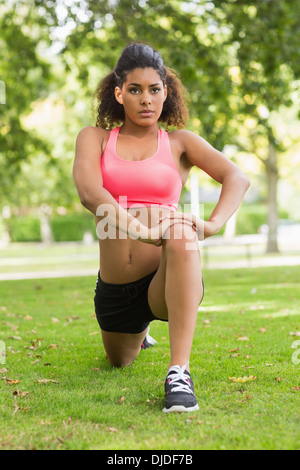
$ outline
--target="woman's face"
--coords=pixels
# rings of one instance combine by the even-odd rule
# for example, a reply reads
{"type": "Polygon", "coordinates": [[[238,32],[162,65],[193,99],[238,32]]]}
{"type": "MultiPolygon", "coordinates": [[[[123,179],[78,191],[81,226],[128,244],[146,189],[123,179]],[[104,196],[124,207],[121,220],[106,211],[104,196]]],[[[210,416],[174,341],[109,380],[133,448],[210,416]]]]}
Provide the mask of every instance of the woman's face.
{"type": "Polygon", "coordinates": [[[123,84],[122,88],[116,87],[115,90],[115,97],[119,103],[123,105],[125,114],[125,122],[129,120],[134,123],[141,126],[149,126],[155,124],[158,120],[162,111],[164,102],[167,96],[167,89],[164,85],[157,71],[152,68],[137,68],[127,74],[126,80],[123,84]]]}

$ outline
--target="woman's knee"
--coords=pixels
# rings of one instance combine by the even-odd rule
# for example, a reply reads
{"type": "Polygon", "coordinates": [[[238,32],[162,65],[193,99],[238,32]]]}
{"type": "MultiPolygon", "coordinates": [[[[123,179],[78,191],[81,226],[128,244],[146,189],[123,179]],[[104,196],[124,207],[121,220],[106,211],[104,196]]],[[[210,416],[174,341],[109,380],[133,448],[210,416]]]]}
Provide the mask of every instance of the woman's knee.
{"type": "Polygon", "coordinates": [[[112,366],[117,368],[126,367],[130,366],[138,356],[140,352],[142,342],[144,338],[144,332],[140,334],[132,334],[116,333],[108,332],[101,330],[104,348],[106,352],[106,356],[112,366]]]}
{"type": "Polygon", "coordinates": [[[137,357],[137,355],[134,357],[123,357],[125,356],[120,357],[116,357],[114,354],[113,358],[111,355],[107,354],[107,357],[109,361],[111,366],[114,367],[118,368],[129,367],[134,361],[137,357]]]}
{"type": "Polygon", "coordinates": [[[164,237],[164,244],[168,251],[173,251],[186,253],[192,251],[198,250],[198,238],[197,233],[193,227],[185,223],[180,222],[179,224],[178,222],[173,225],[165,232],[164,237]]]}
{"type": "Polygon", "coordinates": [[[105,347],[106,352],[106,356],[109,361],[110,365],[113,367],[119,368],[126,367],[130,366],[135,360],[138,356],[140,351],[140,347],[138,350],[128,352],[130,351],[127,350],[125,351],[121,349],[117,351],[118,350],[110,350],[112,349],[105,347]]]}

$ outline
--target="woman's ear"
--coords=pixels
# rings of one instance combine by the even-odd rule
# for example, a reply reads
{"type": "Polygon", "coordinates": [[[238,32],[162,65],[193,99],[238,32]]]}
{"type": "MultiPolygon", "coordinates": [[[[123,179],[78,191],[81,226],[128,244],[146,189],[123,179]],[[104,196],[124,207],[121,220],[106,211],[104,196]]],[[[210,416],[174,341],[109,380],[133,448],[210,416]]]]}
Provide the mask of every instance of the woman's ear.
{"type": "Polygon", "coordinates": [[[116,99],[119,103],[119,104],[123,105],[123,103],[122,90],[118,87],[116,87],[114,93],[115,93],[115,97],[116,99]]]}

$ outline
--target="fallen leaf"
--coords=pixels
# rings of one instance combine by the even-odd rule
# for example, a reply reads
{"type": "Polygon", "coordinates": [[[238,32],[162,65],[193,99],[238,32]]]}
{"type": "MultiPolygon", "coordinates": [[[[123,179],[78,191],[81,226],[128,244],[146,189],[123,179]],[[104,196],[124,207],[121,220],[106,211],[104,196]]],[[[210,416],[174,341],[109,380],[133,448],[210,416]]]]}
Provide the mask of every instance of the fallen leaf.
{"type": "Polygon", "coordinates": [[[14,415],[20,410],[20,409],[16,401],[14,404],[14,408],[15,408],[13,413],[11,414],[14,415]]]}
{"type": "Polygon", "coordinates": [[[66,440],[71,438],[73,434],[74,433],[71,433],[65,437],[63,437],[57,436],[57,440],[61,443],[63,444],[66,440]]]}
{"type": "Polygon", "coordinates": [[[33,317],[32,317],[28,315],[27,314],[24,318],[24,320],[33,320],[33,317]]]}
{"type": "Polygon", "coordinates": [[[300,391],[300,386],[296,386],[291,389],[293,390],[300,391]]]}
{"type": "Polygon", "coordinates": [[[3,369],[0,369],[0,373],[5,373],[9,371],[4,367],[3,369]]]}
{"type": "Polygon", "coordinates": [[[232,349],[229,351],[230,353],[235,352],[240,350],[240,348],[235,348],[237,349],[232,349]]]}
{"type": "Polygon", "coordinates": [[[60,320],[54,317],[52,317],[51,320],[53,323],[58,323],[59,321],[60,320]]]}
{"type": "Polygon", "coordinates": [[[58,383],[60,382],[50,379],[39,379],[41,380],[37,380],[36,383],[41,383],[45,384],[50,383],[58,383]]]}
{"type": "Polygon", "coordinates": [[[122,396],[119,401],[120,404],[124,402],[125,398],[125,396],[122,396]]]}
{"type": "Polygon", "coordinates": [[[110,432],[117,432],[119,431],[115,428],[113,427],[109,427],[106,429],[110,432]]]}
{"type": "Polygon", "coordinates": [[[277,377],[274,379],[278,382],[282,381],[281,380],[281,377],[277,377]]]}
{"type": "Polygon", "coordinates": [[[237,341],[249,341],[249,338],[245,336],[237,338],[237,341]]]}
{"type": "Polygon", "coordinates": [[[10,385],[14,385],[20,383],[20,380],[10,379],[5,378],[5,382],[9,384],[10,385]]]}
{"type": "Polygon", "coordinates": [[[30,392],[28,391],[22,392],[19,390],[17,390],[13,392],[13,395],[16,397],[24,398],[25,396],[30,395],[30,392]]]}
{"type": "Polygon", "coordinates": [[[237,377],[239,378],[233,377],[229,377],[228,379],[234,383],[244,383],[250,381],[252,381],[256,379],[257,378],[251,375],[248,378],[247,376],[241,377],[237,377]]]}
{"type": "Polygon", "coordinates": [[[300,336],[300,332],[290,332],[289,334],[292,336],[300,336]]]}
{"type": "Polygon", "coordinates": [[[63,425],[66,427],[72,423],[72,416],[70,416],[67,420],[63,420],[63,425]]]}
{"type": "Polygon", "coordinates": [[[262,328],[258,331],[264,333],[266,332],[266,329],[264,328],[262,328]]]}
{"type": "Polygon", "coordinates": [[[31,340],[31,346],[29,347],[25,346],[25,349],[37,350],[38,349],[41,347],[41,339],[33,339],[35,340],[31,340]]]}

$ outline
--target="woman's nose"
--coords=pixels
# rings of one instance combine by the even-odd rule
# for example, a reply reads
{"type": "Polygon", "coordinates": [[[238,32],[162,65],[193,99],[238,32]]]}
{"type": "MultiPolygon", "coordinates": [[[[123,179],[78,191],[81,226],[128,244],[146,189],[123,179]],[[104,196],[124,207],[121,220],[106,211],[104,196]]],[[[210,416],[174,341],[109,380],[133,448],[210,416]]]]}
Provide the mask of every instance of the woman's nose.
{"type": "Polygon", "coordinates": [[[143,104],[147,104],[151,103],[151,98],[149,94],[148,93],[144,93],[141,97],[141,103],[143,104]]]}

